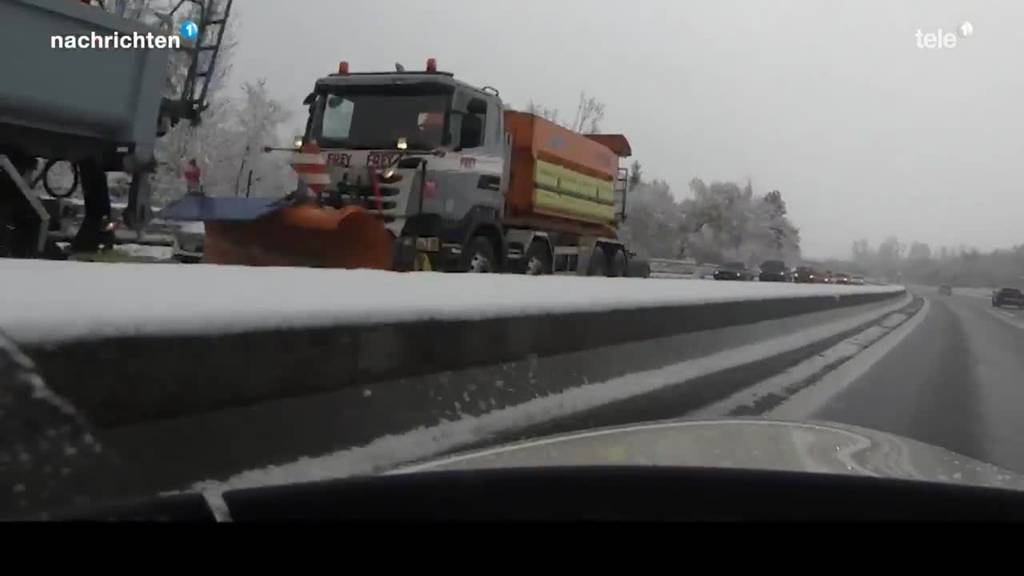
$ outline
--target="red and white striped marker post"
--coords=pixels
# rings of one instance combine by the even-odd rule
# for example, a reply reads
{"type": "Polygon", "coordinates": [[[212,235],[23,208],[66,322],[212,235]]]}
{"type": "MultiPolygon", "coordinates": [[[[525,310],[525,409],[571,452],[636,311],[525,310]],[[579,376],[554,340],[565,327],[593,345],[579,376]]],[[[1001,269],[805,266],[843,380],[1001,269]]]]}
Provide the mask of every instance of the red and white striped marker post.
{"type": "Polygon", "coordinates": [[[321,149],[315,141],[304,143],[301,149],[294,153],[291,159],[290,164],[300,180],[308,187],[313,194],[317,196],[321,195],[330,183],[330,177],[326,161],[321,149]]]}

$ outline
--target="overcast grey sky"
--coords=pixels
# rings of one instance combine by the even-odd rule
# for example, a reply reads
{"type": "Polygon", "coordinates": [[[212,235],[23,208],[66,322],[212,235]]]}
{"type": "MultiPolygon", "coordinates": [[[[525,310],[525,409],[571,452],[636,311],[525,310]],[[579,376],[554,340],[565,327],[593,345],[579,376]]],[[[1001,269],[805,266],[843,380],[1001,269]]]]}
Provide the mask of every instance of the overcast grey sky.
{"type": "Polygon", "coordinates": [[[604,131],[626,133],[648,177],[667,180],[678,198],[687,194],[690,179],[752,181],[757,192],[780,189],[803,236],[803,250],[808,257],[847,256],[851,242],[864,236],[876,244],[889,234],[938,246],[965,244],[988,249],[1024,243],[1024,72],[1024,2],[1017,0],[800,0],[636,0],[615,2],[607,0],[380,0],[369,2],[326,0],[241,0],[238,4],[240,35],[233,80],[267,79],[272,94],[294,107],[296,132],[303,112],[300,103],[317,77],[335,71],[338,60],[349,59],[353,70],[389,70],[397,60],[409,68],[421,67],[428,55],[470,84],[497,86],[506,101],[520,108],[532,99],[571,117],[580,89],[598,97],[608,105],[604,131]],[[955,31],[964,20],[972,22],[975,32],[944,51],[917,48],[916,31],[955,31]]]}

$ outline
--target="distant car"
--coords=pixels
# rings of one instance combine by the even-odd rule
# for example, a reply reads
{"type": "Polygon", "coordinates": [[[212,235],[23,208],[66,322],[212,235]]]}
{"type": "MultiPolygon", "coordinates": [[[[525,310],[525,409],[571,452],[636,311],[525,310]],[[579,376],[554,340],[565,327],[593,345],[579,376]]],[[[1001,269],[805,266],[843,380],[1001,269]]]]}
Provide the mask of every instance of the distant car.
{"type": "Polygon", "coordinates": [[[797,283],[822,283],[824,277],[822,273],[809,266],[802,266],[797,267],[793,275],[793,281],[797,283]]]}
{"type": "Polygon", "coordinates": [[[850,284],[854,285],[861,286],[865,285],[865,280],[863,276],[857,275],[852,275],[850,284]]]}
{"type": "Polygon", "coordinates": [[[951,296],[953,294],[953,290],[951,286],[946,284],[939,286],[938,291],[941,295],[951,296]]]}
{"type": "Polygon", "coordinates": [[[1020,308],[1024,308],[1024,294],[1020,289],[1014,288],[1002,288],[993,292],[992,303],[993,307],[1001,307],[1005,305],[1011,305],[1020,308]]]}
{"type": "Polygon", "coordinates": [[[754,275],[743,263],[737,262],[729,262],[722,265],[714,272],[714,280],[750,281],[753,279],[754,275]]]}
{"type": "Polygon", "coordinates": [[[180,226],[174,235],[173,252],[173,258],[183,263],[197,263],[201,261],[203,257],[205,234],[205,226],[203,222],[186,222],[180,226]]]}
{"type": "Polygon", "coordinates": [[[791,277],[790,272],[783,261],[775,260],[768,260],[761,264],[759,278],[760,282],[791,282],[791,277]]]}
{"type": "Polygon", "coordinates": [[[850,275],[845,273],[836,273],[833,277],[833,283],[837,284],[846,285],[852,284],[852,280],[850,275]]]}

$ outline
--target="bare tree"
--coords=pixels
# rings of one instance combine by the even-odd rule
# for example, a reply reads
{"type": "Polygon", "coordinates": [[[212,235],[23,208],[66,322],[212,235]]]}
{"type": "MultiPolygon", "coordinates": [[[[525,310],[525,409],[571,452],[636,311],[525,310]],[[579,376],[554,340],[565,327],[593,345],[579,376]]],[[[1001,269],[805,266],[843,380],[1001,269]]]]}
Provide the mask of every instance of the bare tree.
{"type": "Polygon", "coordinates": [[[634,160],[631,165],[629,172],[629,189],[631,190],[643,182],[643,169],[639,161],[634,160]]]}
{"type": "Polygon", "coordinates": [[[872,266],[875,254],[875,253],[867,239],[859,239],[853,243],[851,250],[853,261],[857,264],[865,267],[872,266]]]}
{"type": "Polygon", "coordinates": [[[594,134],[600,132],[600,123],[603,121],[605,113],[605,104],[592,96],[587,96],[585,92],[581,91],[575,117],[573,123],[568,127],[576,132],[586,134],[594,134]]]}
{"type": "Polygon", "coordinates": [[[526,107],[527,112],[543,118],[570,130],[584,134],[595,134],[600,132],[600,125],[605,115],[605,104],[596,98],[581,91],[576,113],[572,122],[567,123],[559,119],[559,109],[538,104],[531,100],[526,107]]]}

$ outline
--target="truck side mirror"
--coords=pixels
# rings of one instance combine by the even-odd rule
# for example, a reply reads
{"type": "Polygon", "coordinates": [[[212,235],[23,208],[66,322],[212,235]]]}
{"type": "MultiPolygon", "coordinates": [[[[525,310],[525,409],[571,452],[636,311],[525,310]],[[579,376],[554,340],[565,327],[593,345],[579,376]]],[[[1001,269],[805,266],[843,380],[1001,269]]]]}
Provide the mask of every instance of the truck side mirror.
{"type": "Polygon", "coordinates": [[[303,101],[303,106],[308,106],[312,105],[315,101],[317,96],[315,92],[311,92],[303,101]]]}

